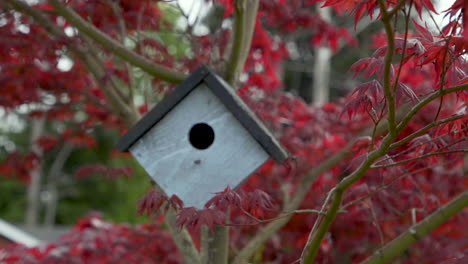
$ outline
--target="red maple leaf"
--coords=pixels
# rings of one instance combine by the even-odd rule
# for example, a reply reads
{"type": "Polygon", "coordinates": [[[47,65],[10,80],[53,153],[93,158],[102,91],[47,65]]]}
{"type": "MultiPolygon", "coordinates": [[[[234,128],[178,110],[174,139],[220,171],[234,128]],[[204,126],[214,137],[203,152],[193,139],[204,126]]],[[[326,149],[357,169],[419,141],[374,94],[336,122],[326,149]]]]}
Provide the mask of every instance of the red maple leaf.
{"type": "Polygon", "coordinates": [[[148,216],[153,214],[157,212],[161,207],[163,203],[167,201],[167,197],[161,193],[155,190],[149,190],[151,191],[147,192],[145,196],[138,201],[138,212],[141,216],[142,215],[146,213],[148,216]]]}
{"type": "Polygon", "coordinates": [[[227,186],[224,190],[224,191],[216,193],[216,195],[206,203],[205,208],[209,208],[213,206],[220,210],[225,210],[228,208],[233,207],[238,208],[241,204],[241,196],[236,192],[232,190],[231,190],[229,186],[227,186]]]}
{"type": "Polygon", "coordinates": [[[220,225],[224,225],[226,218],[226,214],[223,212],[216,209],[207,208],[200,210],[195,209],[197,208],[192,207],[188,207],[181,210],[177,216],[176,221],[176,225],[179,227],[187,227],[195,229],[199,229],[201,226],[205,225],[212,231],[215,224],[220,225]]]}

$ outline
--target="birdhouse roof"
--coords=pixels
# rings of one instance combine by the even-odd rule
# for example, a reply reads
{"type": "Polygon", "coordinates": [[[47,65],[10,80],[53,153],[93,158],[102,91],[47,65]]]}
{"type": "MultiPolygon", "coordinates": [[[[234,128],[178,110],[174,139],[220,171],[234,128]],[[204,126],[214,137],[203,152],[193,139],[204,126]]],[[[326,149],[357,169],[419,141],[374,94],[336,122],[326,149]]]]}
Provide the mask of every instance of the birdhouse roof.
{"type": "Polygon", "coordinates": [[[121,138],[117,144],[117,148],[121,151],[128,151],[134,143],[143,136],[180,102],[193,90],[203,83],[211,90],[242,125],[265,150],[273,158],[280,163],[287,159],[288,154],[280,144],[231,87],[221,78],[210,70],[205,66],[201,66],[150,111],[125,134],[121,138]]]}

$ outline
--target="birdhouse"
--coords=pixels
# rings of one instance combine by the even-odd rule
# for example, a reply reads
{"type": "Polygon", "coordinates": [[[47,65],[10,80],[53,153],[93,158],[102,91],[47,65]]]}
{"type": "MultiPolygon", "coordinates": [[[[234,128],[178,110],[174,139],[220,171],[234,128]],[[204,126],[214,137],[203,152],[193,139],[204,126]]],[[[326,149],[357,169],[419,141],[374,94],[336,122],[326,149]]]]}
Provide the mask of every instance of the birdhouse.
{"type": "Polygon", "coordinates": [[[201,208],[218,192],[224,190],[228,186],[235,188],[253,172],[271,157],[281,164],[287,158],[288,154],[242,100],[226,82],[203,65],[177,87],[148,113],[118,141],[117,148],[122,151],[130,151],[151,177],[168,196],[176,195],[184,202],[184,206],[201,208]]]}

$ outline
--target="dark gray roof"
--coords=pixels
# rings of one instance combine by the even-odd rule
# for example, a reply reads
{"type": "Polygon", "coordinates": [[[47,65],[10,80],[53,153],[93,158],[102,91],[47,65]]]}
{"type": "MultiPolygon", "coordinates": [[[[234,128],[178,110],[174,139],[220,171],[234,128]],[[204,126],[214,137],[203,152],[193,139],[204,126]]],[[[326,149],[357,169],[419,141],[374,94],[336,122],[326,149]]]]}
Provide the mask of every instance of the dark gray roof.
{"type": "Polygon", "coordinates": [[[243,126],[276,161],[281,163],[288,157],[288,153],[280,144],[268,130],[243,101],[225,81],[207,68],[206,66],[201,66],[183,82],[174,89],[174,91],[167,96],[141,119],[137,124],[130,128],[128,132],[121,137],[116,146],[120,151],[128,151],[130,147],[156,124],[180,102],[194,89],[203,82],[209,88],[232,113],[243,126]]]}

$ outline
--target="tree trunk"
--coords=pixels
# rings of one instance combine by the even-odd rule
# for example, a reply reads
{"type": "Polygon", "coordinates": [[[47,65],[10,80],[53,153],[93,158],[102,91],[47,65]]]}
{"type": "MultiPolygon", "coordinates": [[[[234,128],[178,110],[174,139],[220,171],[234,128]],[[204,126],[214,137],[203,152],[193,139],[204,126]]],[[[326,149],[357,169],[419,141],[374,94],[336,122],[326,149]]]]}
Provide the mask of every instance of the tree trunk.
{"type": "Polygon", "coordinates": [[[73,149],[72,145],[65,143],[62,147],[53,163],[49,172],[47,186],[47,192],[48,196],[45,202],[45,207],[44,226],[52,226],[55,224],[56,212],[58,201],[59,194],[57,188],[57,183],[62,172],[63,167],[66,161],[70,155],[73,149]]]}
{"type": "MultiPolygon", "coordinates": [[[[321,46],[316,48],[315,49],[314,68],[313,77],[313,81],[312,86],[310,90],[312,94],[313,101],[312,101],[314,105],[320,106],[329,101],[329,97],[330,91],[329,92],[330,72],[330,60],[332,55],[332,51],[329,47],[321,46]]],[[[318,13],[322,19],[329,23],[331,22],[331,11],[330,7],[326,7],[322,8],[318,7],[318,13]]]]}
{"type": "Polygon", "coordinates": [[[41,149],[36,143],[37,139],[42,135],[44,128],[45,121],[45,117],[40,117],[32,120],[31,135],[31,152],[35,153],[38,157],[38,163],[36,167],[30,172],[30,182],[27,191],[27,206],[25,218],[25,225],[29,227],[37,226],[38,222],[40,206],[40,195],[41,187],[40,187],[42,175],[42,156],[43,154],[41,149]]]}

